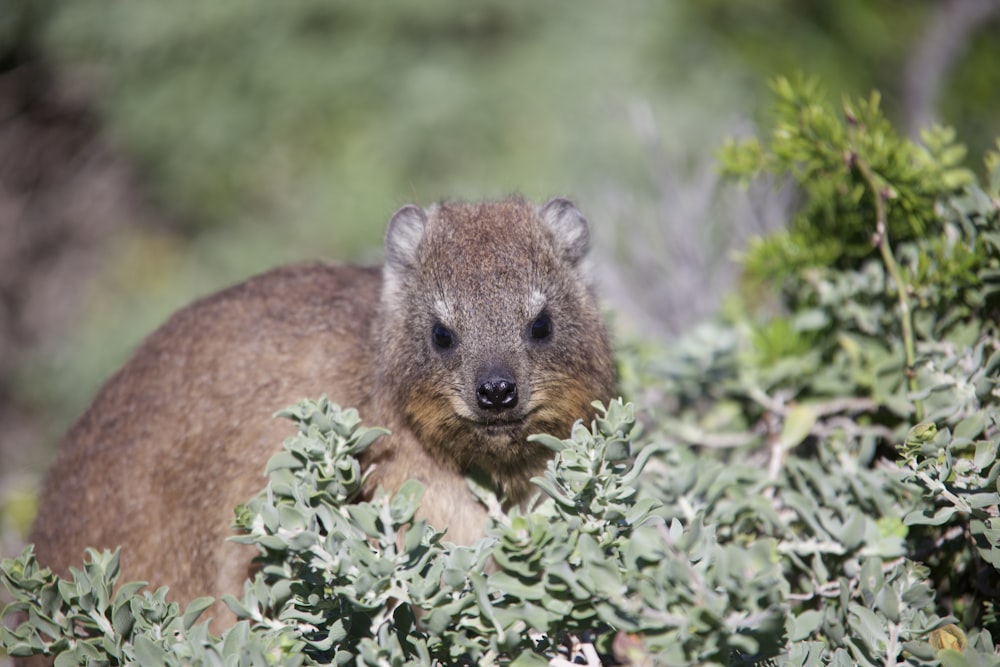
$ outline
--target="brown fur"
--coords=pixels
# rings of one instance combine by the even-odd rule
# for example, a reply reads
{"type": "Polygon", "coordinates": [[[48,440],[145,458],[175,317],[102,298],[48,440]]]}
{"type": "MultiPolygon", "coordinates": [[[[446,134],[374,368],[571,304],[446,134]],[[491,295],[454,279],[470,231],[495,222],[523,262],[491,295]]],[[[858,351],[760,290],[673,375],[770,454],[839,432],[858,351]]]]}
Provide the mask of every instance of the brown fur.
{"type": "MultiPolygon", "coordinates": [[[[467,543],[482,535],[486,513],[468,492],[463,475],[477,468],[512,502],[523,502],[531,491],[530,477],[541,472],[550,452],[525,437],[541,430],[565,437],[576,419],[590,419],[592,400],[607,400],[613,392],[613,367],[607,336],[583,266],[589,238],[585,221],[568,201],[556,199],[541,208],[515,199],[477,204],[444,204],[425,211],[405,206],[390,221],[383,269],[315,264],[279,268],[190,305],[150,336],[103,388],[70,432],[47,480],[32,538],[41,562],[62,573],[82,560],[84,547],[112,548],[122,544],[123,580],[139,579],[171,587],[172,597],[184,603],[200,595],[240,594],[255,550],[228,542],[234,508],[264,486],[263,467],[290,431],[291,424],[270,415],[301,398],[325,394],[343,406],[356,406],[367,424],[387,426],[393,432],[375,443],[364,460],[375,467],[372,482],[392,490],[411,477],[426,485],[421,515],[457,542],[467,543]],[[519,398],[516,408],[499,412],[476,407],[477,379],[489,365],[502,364],[516,376],[519,398]],[[438,320],[454,332],[457,343],[447,352],[433,346],[431,332],[438,320]],[[544,340],[533,340],[530,327],[542,308],[551,315],[552,334],[544,340]]],[[[232,616],[219,604],[212,611],[218,628],[232,616]]]]}

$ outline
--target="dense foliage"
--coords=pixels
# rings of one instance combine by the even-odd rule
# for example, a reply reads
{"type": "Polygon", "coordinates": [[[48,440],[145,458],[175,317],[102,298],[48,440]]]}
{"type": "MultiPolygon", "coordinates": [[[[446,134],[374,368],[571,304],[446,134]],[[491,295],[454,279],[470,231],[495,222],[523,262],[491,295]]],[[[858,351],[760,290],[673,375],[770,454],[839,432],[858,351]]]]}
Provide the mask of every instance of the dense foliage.
{"type": "Polygon", "coordinates": [[[455,547],[442,532],[413,519],[422,489],[414,483],[369,502],[356,502],[364,477],[355,457],[381,433],[361,426],[358,415],[322,400],[303,402],[286,413],[301,429],[271,461],[269,487],[238,510],[239,540],[259,545],[265,567],[230,606],[244,620],[218,639],[197,618],[209,601],[200,599],[183,612],[161,592],[138,592],[131,583],[112,593],[117,556],[91,553],[89,564],[65,582],[38,568],[30,551],[3,564],[2,576],[28,622],[1,633],[0,642],[11,654],[62,650],[61,663],[252,664],[545,664],[576,657],[636,664],[1000,665],[994,637],[1000,629],[995,600],[1000,599],[1000,331],[1000,157],[990,154],[985,184],[957,165],[961,149],[947,130],[931,130],[920,144],[901,137],[881,116],[877,97],[833,107],[813,82],[780,80],[771,136],[725,147],[722,167],[741,179],[767,172],[800,187],[802,210],[787,230],[753,244],[745,258],[748,285],[722,318],[700,327],[668,350],[623,349],[622,388],[646,408],[613,402],[565,440],[538,435],[538,443],[556,451],[531,511],[503,513],[488,491],[471,482],[493,517],[487,538],[470,547],[455,547]]]}

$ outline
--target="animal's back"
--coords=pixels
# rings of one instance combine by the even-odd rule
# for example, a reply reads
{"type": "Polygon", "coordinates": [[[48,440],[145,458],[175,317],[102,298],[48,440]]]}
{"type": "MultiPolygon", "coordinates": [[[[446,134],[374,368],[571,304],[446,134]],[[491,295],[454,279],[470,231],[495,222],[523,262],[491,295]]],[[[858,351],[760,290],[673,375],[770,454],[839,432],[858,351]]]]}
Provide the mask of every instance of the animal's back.
{"type": "MultiPolygon", "coordinates": [[[[201,595],[239,594],[255,549],[228,542],[233,508],[264,486],[264,465],[293,427],[270,415],[301,398],[325,394],[342,406],[356,406],[365,422],[391,430],[365,453],[362,464],[373,467],[365,493],[380,485],[393,492],[407,479],[418,479],[426,487],[418,516],[446,532],[449,540],[466,545],[483,535],[488,512],[468,491],[465,474],[482,472],[508,505],[525,503],[534,491],[529,479],[541,473],[552,452],[529,437],[542,432],[567,437],[576,420],[591,418],[593,400],[609,400],[616,384],[610,343],[586,268],[590,228],[580,212],[566,199],[554,199],[539,207],[514,198],[495,202],[441,204],[425,210],[404,206],[390,220],[386,237],[386,264],[380,268],[335,267],[319,264],[277,269],[183,309],[141,345],[71,430],[48,478],[33,536],[40,562],[62,573],[82,559],[84,547],[122,548],[122,580],[146,580],[153,586],[170,585],[172,599],[184,603],[201,595]]],[[[210,612],[219,632],[232,617],[219,602],[210,612]]]]}
{"type": "Polygon", "coordinates": [[[169,582],[174,599],[188,600],[207,593],[239,590],[254,550],[218,539],[232,523],[233,508],[264,486],[264,464],[292,431],[289,423],[270,417],[274,412],[302,398],[326,393],[363,410],[368,403],[369,331],[382,288],[379,269],[313,264],[278,268],[182,309],[139,347],[128,362],[104,386],[94,402],[71,429],[49,474],[39,505],[43,508],[31,535],[40,561],[61,574],[82,561],[84,547],[122,548],[122,581],[147,580],[155,587],[169,582]]]}

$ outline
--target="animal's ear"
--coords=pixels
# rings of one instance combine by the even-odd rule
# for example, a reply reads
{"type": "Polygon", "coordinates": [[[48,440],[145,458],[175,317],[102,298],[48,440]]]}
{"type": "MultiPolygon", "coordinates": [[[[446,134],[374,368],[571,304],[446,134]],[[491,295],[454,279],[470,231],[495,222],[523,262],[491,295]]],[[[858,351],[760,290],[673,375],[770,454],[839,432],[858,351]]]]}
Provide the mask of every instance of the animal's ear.
{"type": "Polygon", "coordinates": [[[588,222],[574,204],[566,198],[552,198],[539,209],[539,215],[552,232],[557,245],[565,257],[571,264],[576,265],[587,255],[590,245],[590,234],[588,222]]]}
{"type": "Polygon", "coordinates": [[[417,251],[424,235],[427,222],[427,215],[423,210],[413,205],[408,205],[399,209],[392,217],[389,222],[385,239],[386,263],[395,269],[400,270],[413,266],[416,262],[417,251]]]}

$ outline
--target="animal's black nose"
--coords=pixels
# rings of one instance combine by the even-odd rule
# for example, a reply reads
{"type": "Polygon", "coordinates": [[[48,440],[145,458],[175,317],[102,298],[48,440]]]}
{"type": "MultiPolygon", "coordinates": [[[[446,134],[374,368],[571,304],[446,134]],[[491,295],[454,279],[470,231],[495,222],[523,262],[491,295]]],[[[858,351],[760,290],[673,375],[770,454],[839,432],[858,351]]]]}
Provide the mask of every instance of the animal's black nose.
{"type": "Polygon", "coordinates": [[[478,406],[485,410],[494,410],[498,411],[510,409],[517,405],[518,399],[516,382],[512,379],[507,377],[493,376],[487,378],[479,384],[476,394],[478,406]]]}

